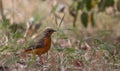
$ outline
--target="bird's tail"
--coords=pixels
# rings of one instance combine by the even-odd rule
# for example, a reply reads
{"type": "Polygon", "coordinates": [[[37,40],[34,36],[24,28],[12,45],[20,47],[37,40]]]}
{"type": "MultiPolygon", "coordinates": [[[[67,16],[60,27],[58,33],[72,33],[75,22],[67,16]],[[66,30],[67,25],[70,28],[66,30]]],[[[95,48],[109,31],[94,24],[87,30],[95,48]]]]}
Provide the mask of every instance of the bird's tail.
{"type": "Polygon", "coordinates": [[[25,51],[21,51],[23,52],[17,53],[14,55],[18,57],[26,58],[26,56],[27,56],[25,51]]]}

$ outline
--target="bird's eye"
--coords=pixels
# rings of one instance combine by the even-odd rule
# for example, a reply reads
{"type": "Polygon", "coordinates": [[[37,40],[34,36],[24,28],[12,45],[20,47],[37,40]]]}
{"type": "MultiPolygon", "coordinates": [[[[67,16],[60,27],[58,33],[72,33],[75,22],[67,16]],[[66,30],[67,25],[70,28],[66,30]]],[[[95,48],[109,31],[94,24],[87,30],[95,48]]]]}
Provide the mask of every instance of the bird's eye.
{"type": "Polygon", "coordinates": [[[47,31],[50,32],[51,32],[51,30],[47,31]]]}

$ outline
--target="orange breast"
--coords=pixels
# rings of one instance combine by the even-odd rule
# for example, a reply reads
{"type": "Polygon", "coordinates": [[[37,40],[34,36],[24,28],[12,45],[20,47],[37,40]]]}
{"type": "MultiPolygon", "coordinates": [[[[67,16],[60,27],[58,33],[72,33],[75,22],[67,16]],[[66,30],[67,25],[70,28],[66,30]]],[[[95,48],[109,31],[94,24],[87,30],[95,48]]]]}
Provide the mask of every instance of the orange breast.
{"type": "Polygon", "coordinates": [[[50,49],[51,43],[51,38],[46,37],[45,39],[44,37],[44,46],[33,50],[32,53],[34,53],[38,55],[44,54],[45,53],[50,49]]]}

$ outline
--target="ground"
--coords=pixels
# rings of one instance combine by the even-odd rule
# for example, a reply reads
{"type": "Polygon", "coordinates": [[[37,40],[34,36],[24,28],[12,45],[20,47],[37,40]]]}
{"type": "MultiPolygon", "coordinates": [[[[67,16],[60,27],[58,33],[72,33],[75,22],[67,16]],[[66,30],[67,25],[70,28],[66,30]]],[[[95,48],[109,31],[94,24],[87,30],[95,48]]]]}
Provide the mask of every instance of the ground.
{"type": "MultiPolygon", "coordinates": [[[[24,0],[26,1],[18,0],[5,0],[3,1],[5,16],[10,20],[10,24],[8,25],[0,25],[0,66],[1,64],[0,71],[5,71],[3,70],[10,71],[119,71],[120,67],[120,32],[119,28],[120,26],[120,22],[119,17],[115,17],[111,15],[106,14],[105,12],[99,13],[95,12],[95,19],[96,25],[93,29],[92,25],[87,28],[83,27],[83,26],[80,21],[79,17],[76,24],[78,26],[74,27],[72,26],[73,18],[68,12],[68,8],[71,3],[71,1],[57,0],[48,0],[44,1],[40,0],[33,1],[35,0],[24,0]],[[24,49],[26,48],[34,42],[40,37],[41,33],[47,27],[51,27],[57,30],[57,32],[52,35],[52,44],[51,48],[48,53],[47,53],[41,56],[45,60],[43,64],[40,64],[36,61],[38,61],[38,56],[31,55],[27,55],[29,56],[25,58],[22,58],[15,55],[20,52],[24,49]],[[54,14],[50,12],[53,7],[55,3],[64,4],[65,6],[65,11],[64,13],[60,13],[56,10],[54,14]],[[32,28],[30,28],[30,33],[27,34],[29,35],[25,35],[29,29],[26,28],[30,26],[26,24],[32,19],[34,19],[34,22],[38,24],[40,26],[36,29],[32,28]],[[10,26],[15,24],[16,22],[17,26],[10,26]],[[60,24],[61,19],[62,23],[60,24]]],[[[36,24],[31,25],[35,27],[36,24]]],[[[81,10],[80,13],[81,15],[81,10]]]]}

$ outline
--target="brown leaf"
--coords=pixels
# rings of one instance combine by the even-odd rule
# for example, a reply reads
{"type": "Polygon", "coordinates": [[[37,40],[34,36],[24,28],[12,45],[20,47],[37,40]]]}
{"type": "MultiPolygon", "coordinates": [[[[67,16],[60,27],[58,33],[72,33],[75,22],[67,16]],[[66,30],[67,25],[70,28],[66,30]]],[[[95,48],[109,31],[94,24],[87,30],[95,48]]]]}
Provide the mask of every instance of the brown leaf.
{"type": "Polygon", "coordinates": [[[76,67],[82,67],[83,66],[83,62],[77,59],[75,60],[73,60],[72,65],[76,67]]]}

